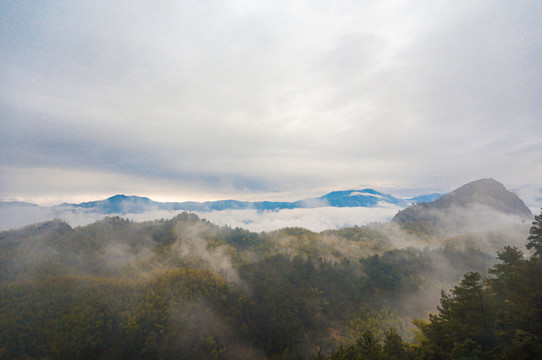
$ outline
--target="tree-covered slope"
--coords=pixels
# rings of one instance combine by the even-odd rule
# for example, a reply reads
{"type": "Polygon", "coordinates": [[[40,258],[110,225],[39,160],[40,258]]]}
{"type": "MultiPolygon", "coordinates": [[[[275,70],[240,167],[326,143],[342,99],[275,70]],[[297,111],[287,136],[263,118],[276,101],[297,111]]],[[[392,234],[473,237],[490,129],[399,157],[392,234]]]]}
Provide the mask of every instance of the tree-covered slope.
{"type": "Polygon", "coordinates": [[[381,224],[316,233],[300,228],[288,228],[266,233],[253,233],[242,229],[216,225],[184,212],[172,219],[143,222],[135,222],[113,217],[85,226],[73,228],[61,221],[46,222],[0,234],[0,358],[13,359],[305,359],[323,349],[319,356],[350,356],[364,346],[389,352],[393,345],[425,354],[431,346],[424,343],[431,335],[423,322],[419,343],[412,347],[404,344],[403,340],[414,341],[412,318],[425,318],[438,302],[441,290],[450,289],[469,270],[482,273],[496,261],[472,239],[462,242],[431,237],[414,229],[404,230],[394,224],[381,224]]]}

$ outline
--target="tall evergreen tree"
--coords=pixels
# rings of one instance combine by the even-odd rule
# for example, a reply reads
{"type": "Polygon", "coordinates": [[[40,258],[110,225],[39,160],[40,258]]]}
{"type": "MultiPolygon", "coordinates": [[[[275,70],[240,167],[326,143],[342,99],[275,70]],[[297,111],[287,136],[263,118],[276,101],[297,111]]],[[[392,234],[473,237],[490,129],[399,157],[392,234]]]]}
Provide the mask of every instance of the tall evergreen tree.
{"type": "Polygon", "coordinates": [[[405,344],[396,329],[390,327],[385,333],[385,339],[383,348],[384,360],[407,360],[408,358],[407,352],[405,348],[405,344]]]}
{"type": "Polygon", "coordinates": [[[468,353],[472,358],[476,358],[481,351],[486,351],[494,347],[494,310],[480,274],[476,272],[471,272],[466,274],[460,284],[453,288],[450,295],[443,292],[437,315],[430,315],[429,324],[420,326],[425,340],[425,351],[431,354],[430,358],[447,359],[453,359],[466,357],[468,353]]]}
{"type": "Polygon", "coordinates": [[[376,338],[373,332],[367,329],[362,335],[356,342],[357,348],[359,349],[358,358],[366,360],[383,360],[382,347],[376,338]]]}
{"type": "Polygon", "coordinates": [[[532,226],[529,231],[530,235],[528,238],[528,242],[526,246],[528,250],[534,249],[533,256],[538,257],[542,255],[542,214],[535,216],[535,220],[533,221],[532,226]]]}

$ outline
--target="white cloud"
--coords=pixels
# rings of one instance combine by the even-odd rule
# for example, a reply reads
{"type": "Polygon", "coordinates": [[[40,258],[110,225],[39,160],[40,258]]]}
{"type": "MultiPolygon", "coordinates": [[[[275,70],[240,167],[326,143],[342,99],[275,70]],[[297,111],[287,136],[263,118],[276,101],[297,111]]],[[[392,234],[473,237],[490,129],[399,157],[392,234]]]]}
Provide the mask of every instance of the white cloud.
{"type": "MultiPolygon", "coordinates": [[[[200,218],[205,219],[219,225],[228,225],[232,227],[240,227],[256,232],[277,230],[286,227],[302,227],[318,232],[328,229],[336,229],[345,227],[365,225],[372,222],[387,222],[402,208],[391,205],[379,207],[369,208],[347,208],[327,207],[273,211],[239,210],[230,210],[206,212],[195,212],[200,218]]],[[[26,208],[0,207],[0,231],[24,226],[37,222],[59,218],[64,220],[73,226],[80,226],[89,224],[105,217],[106,215],[87,212],[83,210],[69,211],[54,211],[49,208],[26,208]]],[[[136,221],[152,220],[161,218],[166,219],[174,217],[180,211],[154,211],[136,214],[118,215],[136,221]]]]}
{"type": "MultiPolygon", "coordinates": [[[[228,225],[232,227],[241,227],[255,232],[270,231],[286,227],[303,227],[317,232],[329,229],[336,229],[356,225],[360,226],[373,222],[387,222],[403,208],[390,205],[385,207],[365,208],[348,208],[326,207],[303,209],[289,209],[277,211],[233,210],[206,212],[194,212],[200,217],[208,220],[218,225],[228,225]]],[[[157,213],[131,214],[126,216],[137,221],[145,219],[160,217],[170,218],[176,213],[170,212],[159,212],[157,213]]]]}
{"type": "MultiPolygon", "coordinates": [[[[49,187],[15,184],[14,168],[24,168],[36,178],[44,168],[89,172],[103,176],[88,193],[110,193],[111,178],[130,178],[136,188],[161,187],[165,180],[171,193],[179,193],[188,187],[221,194],[355,187],[363,183],[375,187],[425,188],[443,185],[445,191],[478,178],[493,177],[516,187],[542,183],[542,152],[540,112],[541,77],[540,51],[542,6],[534,0],[519,4],[503,1],[407,2],[391,0],[372,3],[201,1],[167,1],[151,5],[141,1],[26,3],[4,4],[1,12],[0,69],[0,166],[8,171],[0,186],[0,197],[47,196],[49,187]]],[[[76,182],[64,182],[65,193],[80,194],[86,190],[76,182]]]]}
{"type": "Polygon", "coordinates": [[[382,195],[369,193],[370,192],[359,192],[355,191],[357,192],[353,192],[349,195],[350,197],[355,196],[361,195],[364,196],[371,196],[377,198],[382,198],[382,195]]]}

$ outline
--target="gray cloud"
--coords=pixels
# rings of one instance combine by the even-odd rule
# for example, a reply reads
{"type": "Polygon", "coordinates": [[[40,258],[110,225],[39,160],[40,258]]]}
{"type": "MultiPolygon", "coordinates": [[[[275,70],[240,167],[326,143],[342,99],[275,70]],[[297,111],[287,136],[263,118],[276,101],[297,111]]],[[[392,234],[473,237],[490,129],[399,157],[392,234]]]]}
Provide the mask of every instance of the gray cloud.
{"type": "Polygon", "coordinates": [[[263,193],[326,188],[344,188],[368,185],[380,188],[440,188],[443,192],[477,178],[494,177],[511,187],[538,186],[542,181],[541,76],[542,5],[535,1],[512,3],[504,1],[411,2],[345,3],[340,4],[276,2],[166,2],[150,5],[143,2],[71,2],[39,3],[21,1],[1,4],[0,75],[0,171],[0,198],[10,199],[71,196],[115,191],[110,179],[124,179],[134,193],[208,193],[220,198],[233,193],[263,193]],[[43,179],[44,173],[80,172],[100,181],[54,182],[43,179]],[[21,182],[20,173],[30,174],[21,182]]]}

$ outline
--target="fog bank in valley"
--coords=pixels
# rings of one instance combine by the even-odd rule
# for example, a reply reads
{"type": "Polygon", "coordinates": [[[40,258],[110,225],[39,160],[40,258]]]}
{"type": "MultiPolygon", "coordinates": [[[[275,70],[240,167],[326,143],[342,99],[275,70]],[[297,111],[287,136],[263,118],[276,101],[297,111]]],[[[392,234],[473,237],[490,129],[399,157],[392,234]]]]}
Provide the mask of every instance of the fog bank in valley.
{"type": "MultiPolygon", "coordinates": [[[[394,205],[388,205],[371,208],[355,207],[348,208],[326,207],[303,209],[287,209],[278,211],[230,210],[206,212],[195,212],[199,217],[220,225],[228,225],[232,227],[240,227],[255,232],[270,231],[286,227],[302,227],[317,232],[329,229],[336,229],[354,226],[362,226],[372,222],[387,222],[402,208],[394,205]]],[[[15,209],[0,207],[0,231],[13,229],[39,222],[58,218],[63,220],[72,226],[81,226],[89,224],[104,218],[107,215],[87,212],[83,210],[75,211],[60,211],[49,208],[34,206],[20,206],[15,209]]],[[[136,221],[144,221],[164,218],[170,219],[182,211],[151,211],[138,214],[109,214],[109,216],[116,215],[136,221]]]]}

